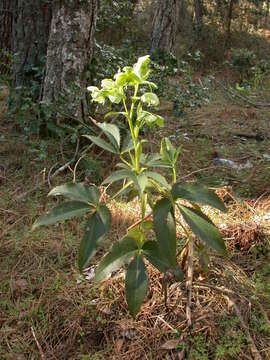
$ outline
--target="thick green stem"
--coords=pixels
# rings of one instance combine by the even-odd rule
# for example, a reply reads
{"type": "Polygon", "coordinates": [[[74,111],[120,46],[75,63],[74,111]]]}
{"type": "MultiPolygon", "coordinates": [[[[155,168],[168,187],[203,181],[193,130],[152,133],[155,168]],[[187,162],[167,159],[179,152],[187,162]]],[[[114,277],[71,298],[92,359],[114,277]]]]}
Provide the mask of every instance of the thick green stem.
{"type": "Polygon", "coordinates": [[[176,174],[176,170],[174,166],[172,169],[172,180],[173,184],[175,184],[177,179],[176,174]]]}

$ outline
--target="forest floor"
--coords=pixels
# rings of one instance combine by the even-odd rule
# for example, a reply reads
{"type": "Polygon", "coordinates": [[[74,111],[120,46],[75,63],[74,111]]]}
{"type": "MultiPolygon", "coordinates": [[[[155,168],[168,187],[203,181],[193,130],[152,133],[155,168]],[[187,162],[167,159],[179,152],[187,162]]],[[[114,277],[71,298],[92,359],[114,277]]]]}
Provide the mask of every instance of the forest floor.
{"type": "MultiPolygon", "coordinates": [[[[229,254],[227,258],[212,255],[209,273],[203,275],[196,266],[192,302],[193,327],[191,333],[187,332],[185,311],[186,293],[184,284],[169,284],[167,307],[164,303],[160,274],[151,268],[150,292],[135,321],[129,316],[124,298],[124,285],[122,272],[96,286],[89,277],[79,274],[76,265],[77,248],[82,232],[81,222],[74,220],[59,225],[41,228],[31,233],[31,227],[35,219],[55,202],[47,199],[48,186],[46,176],[53,165],[62,160],[58,141],[49,140],[46,145],[46,157],[40,153],[40,140],[34,137],[27,140],[7,116],[5,88],[1,87],[0,94],[0,333],[0,359],[22,360],[27,359],[78,359],[83,360],[116,359],[130,360],[141,359],[270,359],[270,137],[270,107],[256,107],[234,97],[220,87],[214,88],[209,104],[187,114],[186,119],[175,119],[172,115],[172,103],[166,102],[162,103],[161,111],[167,119],[166,127],[154,137],[158,141],[160,135],[171,135],[175,144],[182,144],[179,178],[187,180],[197,179],[216,189],[228,207],[228,213],[224,215],[215,214],[214,220],[224,235],[229,254]]],[[[129,205],[115,203],[112,209],[113,221],[110,243],[124,234],[126,225],[136,222],[138,216],[135,202],[129,205]]],[[[67,171],[53,179],[52,186],[72,179],[71,172],[67,171]]],[[[257,95],[261,102],[269,102],[270,90],[257,95]]],[[[105,251],[105,246],[97,258],[105,251]]]]}

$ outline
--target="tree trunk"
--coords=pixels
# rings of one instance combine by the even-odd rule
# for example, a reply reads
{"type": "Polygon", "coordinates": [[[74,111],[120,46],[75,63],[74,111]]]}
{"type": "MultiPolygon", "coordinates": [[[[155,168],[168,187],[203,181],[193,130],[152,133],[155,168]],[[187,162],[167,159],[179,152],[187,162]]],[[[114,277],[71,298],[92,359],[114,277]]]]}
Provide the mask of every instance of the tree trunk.
{"type": "Polygon", "coordinates": [[[159,51],[168,52],[172,51],[174,46],[176,36],[178,19],[179,13],[179,0],[159,0],[153,23],[152,38],[151,52],[155,53],[159,51]]]}
{"type": "Polygon", "coordinates": [[[2,0],[2,5],[0,5],[0,74],[4,74],[8,72],[9,66],[9,59],[8,54],[11,50],[11,45],[12,23],[12,7],[11,0],[2,0]]]}
{"type": "Polygon", "coordinates": [[[98,0],[79,0],[75,1],[65,0],[56,0],[54,4],[50,35],[48,46],[46,72],[44,88],[43,100],[49,103],[56,104],[60,98],[64,98],[65,103],[68,104],[66,108],[71,114],[81,117],[83,116],[84,108],[83,96],[86,85],[85,78],[87,65],[92,56],[93,50],[93,36],[95,28],[97,14],[98,0]]]}
{"type": "Polygon", "coordinates": [[[12,22],[12,7],[11,0],[2,0],[2,4],[0,6],[0,50],[6,50],[10,51],[11,49],[11,42],[12,22]]]}
{"type": "Polygon", "coordinates": [[[13,5],[12,44],[12,49],[14,56],[14,85],[17,87],[27,85],[33,74],[32,67],[37,67],[44,62],[47,46],[51,16],[51,5],[45,0],[13,0],[13,5]]]}
{"type": "Polygon", "coordinates": [[[232,19],[233,11],[234,0],[230,0],[229,4],[227,20],[227,32],[226,43],[226,47],[230,46],[231,38],[231,23],[232,19]]]}
{"type": "Polygon", "coordinates": [[[202,0],[194,0],[194,9],[195,15],[196,27],[196,31],[199,37],[201,34],[201,33],[203,25],[203,11],[202,0]]]}
{"type": "Polygon", "coordinates": [[[267,27],[268,23],[269,12],[270,4],[270,0],[267,1],[267,6],[266,10],[265,19],[264,26],[267,27]]]}

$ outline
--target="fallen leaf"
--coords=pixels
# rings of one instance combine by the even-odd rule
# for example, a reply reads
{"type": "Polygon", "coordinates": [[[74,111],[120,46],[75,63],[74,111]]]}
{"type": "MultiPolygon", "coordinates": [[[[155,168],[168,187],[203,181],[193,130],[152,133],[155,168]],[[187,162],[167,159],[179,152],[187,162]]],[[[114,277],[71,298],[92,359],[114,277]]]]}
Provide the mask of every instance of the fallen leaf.
{"type": "Polygon", "coordinates": [[[173,340],[169,340],[162,345],[161,348],[161,349],[168,350],[172,350],[176,349],[179,345],[179,339],[171,339],[173,340]]]}
{"type": "Polygon", "coordinates": [[[124,343],[124,339],[122,338],[120,339],[118,339],[115,344],[115,352],[118,356],[121,352],[121,348],[122,349],[124,343]]]}

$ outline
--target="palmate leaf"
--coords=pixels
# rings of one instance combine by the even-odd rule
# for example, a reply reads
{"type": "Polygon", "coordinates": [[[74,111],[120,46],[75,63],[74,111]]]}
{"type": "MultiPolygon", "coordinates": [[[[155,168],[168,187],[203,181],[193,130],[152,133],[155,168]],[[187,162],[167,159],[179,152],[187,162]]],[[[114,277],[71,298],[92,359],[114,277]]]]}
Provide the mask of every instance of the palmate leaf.
{"type": "Polygon", "coordinates": [[[119,149],[112,145],[113,144],[108,143],[99,137],[88,135],[82,135],[92,141],[94,144],[104,149],[115,154],[119,154],[119,149]]]}
{"type": "Polygon", "coordinates": [[[134,319],[140,309],[148,289],[149,283],[147,271],[141,255],[136,255],[132,262],[129,265],[126,275],[125,283],[126,297],[128,305],[129,310],[134,319]]]}
{"type": "Polygon", "coordinates": [[[97,247],[101,241],[105,238],[110,229],[112,220],[111,214],[108,208],[103,204],[97,208],[96,212],[92,214],[89,220],[87,221],[84,234],[80,244],[78,260],[78,266],[80,271],[87,266],[90,259],[95,255],[97,247]]]}
{"type": "Polygon", "coordinates": [[[98,188],[95,185],[91,186],[87,186],[82,183],[69,183],[62,185],[58,186],[51,190],[48,196],[58,196],[60,195],[65,197],[69,199],[70,200],[80,201],[88,204],[89,203],[94,204],[92,205],[97,205],[99,201],[99,196],[100,196],[98,188]]]}
{"type": "Polygon", "coordinates": [[[176,257],[176,229],[175,220],[173,216],[171,211],[172,207],[170,200],[166,198],[162,198],[164,199],[159,200],[154,207],[153,216],[154,228],[158,244],[159,250],[162,255],[170,265],[173,269],[177,264],[176,257]]]}
{"type": "Polygon", "coordinates": [[[223,203],[214,191],[209,190],[208,188],[198,183],[185,183],[187,184],[175,183],[172,188],[172,195],[175,200],[179,198],[187,200],[192,202],[196,202],[205,205],[209,205],[218,209],[221,211],[226,212],[226,208],[223,203]]]}
{"type": "Polygon", "coordinates": [[[182,205],[178,205],[179,209],[184,219],[190,227],[193,232],[197,236],[203,241],[210,247],[216,250],[222,254],[226,254],[226,249],[224,241],[218,229],[214,225],[211,220],[207,218],[205,214],[201,215],[199,211],[182,205]]]}
{"type": "Polygon", "coordinates": [[[114,244],[112,248],[109,253],[105,256],[99,264],[96,270],[95,277],[95,281],[97,282],[102,280],[112,272],[117,270],[125,264],[131,257],[135,255],[138,248],[136,240],[134,238],[127,236],[120,241],[114,244]]]}
{"type": "Polygon", "coordinates": [[[53,208],[49,213],[42,216],[37,219],[34,224],[32,228],[33,230],[37,228],[42,225],[49,225],[57,223],[57,222],[66,220],[76,216],[80,216],[90,211],[91,208],[90,208],[88,204],[84,202],[74,201],[69,201],[61,204],[53,208]]]}
{"type": "Polygon", "coordinates": [[[170,271],[175,275],[176,280],[181,281],[183,280],[184,276],[184,275],[181,269],[178,265],[172,266],[164,256],[160,250],[156,241],[147,241],[143,246],[143,253],[144,255],[150,263],[160,271],[163,273],[170,271]]]}

